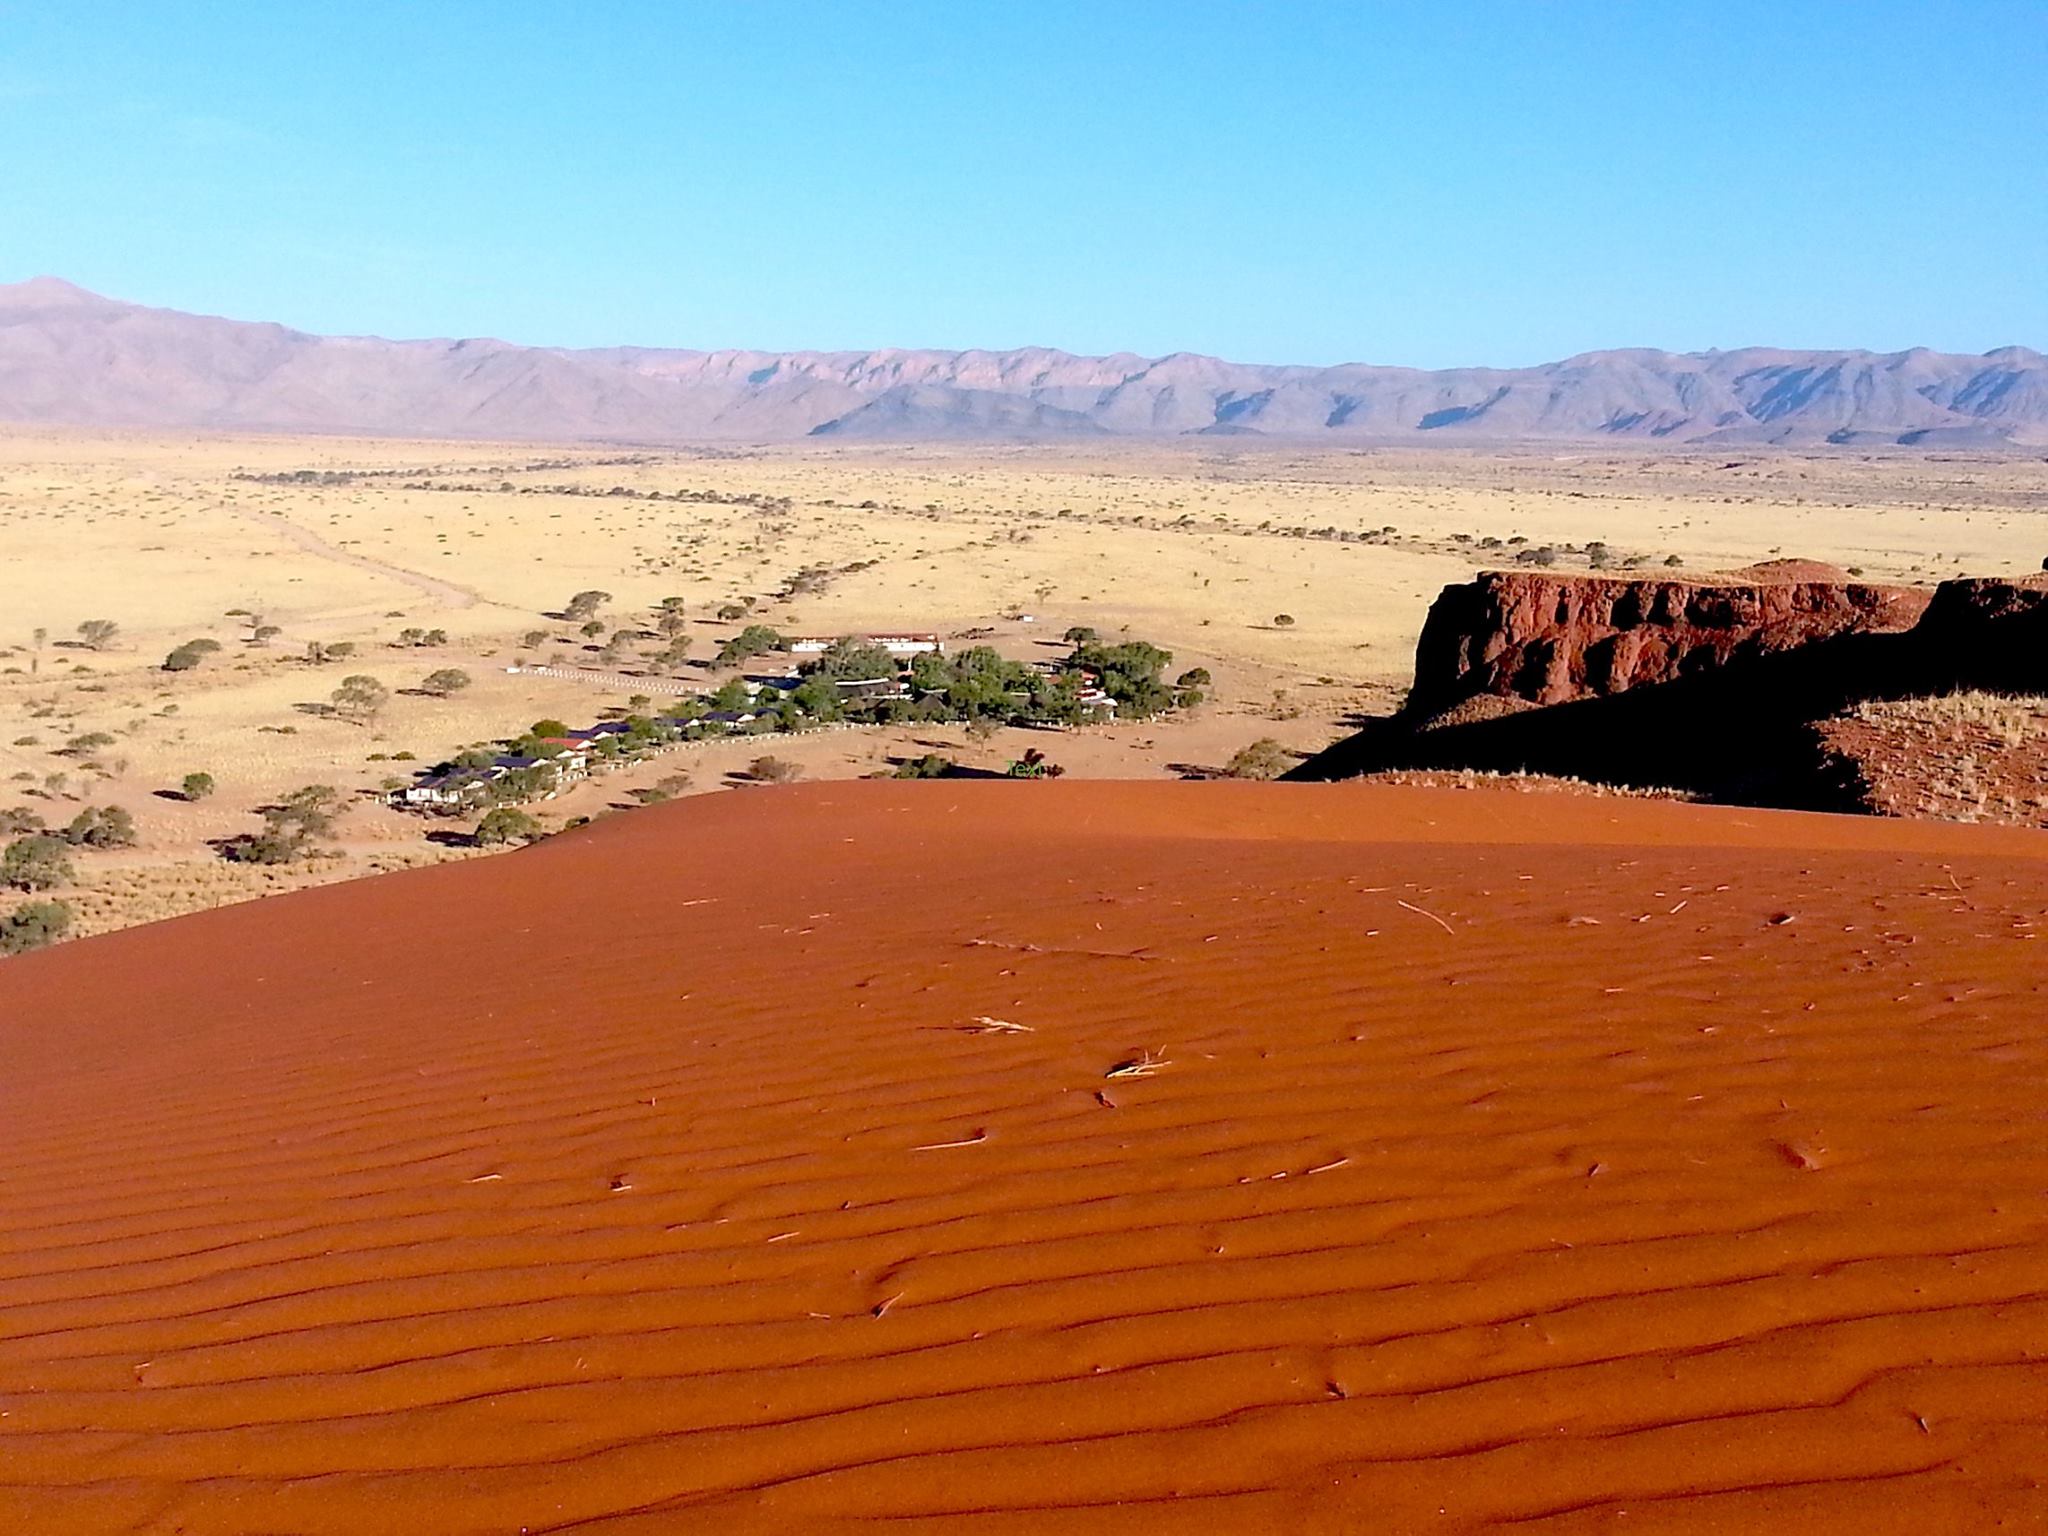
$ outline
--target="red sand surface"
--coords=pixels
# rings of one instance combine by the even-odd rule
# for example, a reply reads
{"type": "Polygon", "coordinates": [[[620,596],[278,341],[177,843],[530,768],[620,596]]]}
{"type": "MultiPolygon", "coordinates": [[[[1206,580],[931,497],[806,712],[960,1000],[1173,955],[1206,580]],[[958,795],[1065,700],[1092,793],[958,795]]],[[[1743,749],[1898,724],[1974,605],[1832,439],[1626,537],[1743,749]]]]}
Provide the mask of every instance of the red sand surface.
{"type": "Polygon", "coordinates": [[[10,1532],[932,1531],[1981,1530],[2048,1523],[2048,1032],[2040,931],[2048,922],[2048,837],[2025,831],[1825,819],[1628,800],[1367,786],[862,783],[709,797],[625,816],[512,856],[364,881],[160,924],[0,964],[0,1528],[10,1532]],[[1147,1050],[1165,1059],[1151,1077],[1104,1075],[1147,1050]]]}

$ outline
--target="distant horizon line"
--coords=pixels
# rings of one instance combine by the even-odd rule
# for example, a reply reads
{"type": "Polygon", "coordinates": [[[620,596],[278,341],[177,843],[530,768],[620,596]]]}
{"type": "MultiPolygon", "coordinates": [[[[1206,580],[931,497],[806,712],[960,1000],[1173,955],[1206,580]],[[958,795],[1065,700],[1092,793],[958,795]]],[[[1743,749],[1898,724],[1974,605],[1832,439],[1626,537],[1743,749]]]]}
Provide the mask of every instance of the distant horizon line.
{"type": "Polygon", "coordinates": [[[1155,354],[1125,349],[1105,352],[1077,351],[1049,344],[943,346],[891,344],[845,347],[692,346],[630,342],[571,344],[520,341],[496,334],[395,336],[373,331],[335,331],[311,329],[277,319],[257,319],[116,297],[52,273],[40,273],[17,281],[0,283],[0,299],[29,290],[54,288],[111,307],[146,310],[241,325],[272,326],[320,341],[376,341],[387,345],[457,346],[477,344],[560,353],[666,353],[705,357],[824,358],[911,355],[1011,357],[1039,352],[1081,362],[1114,362],[1126,359],[1151,365],[1189,359],[1253,369],[1287,369],[1310,373],[1357,369],[1424,374],[1471,373],[1521,373],[1588,360],[1643,354],[1664,358],[1721,358],[1746,352],[1888,359],[1924,354],[1932,357],[1987,359],[2022,353],[2048,362],[2048,352],[2021,342],[2006,342],[1981,352],[1949,351],[1923,344],[1887,349],[1858,346],[1797,346],[1757,343],[1678,350],[1652,345],[1596,346],[1531,364],[1463,363],[1437,366],[1352,359],[1331,364],[1263,361],[1178,348],[1155,354]]]}

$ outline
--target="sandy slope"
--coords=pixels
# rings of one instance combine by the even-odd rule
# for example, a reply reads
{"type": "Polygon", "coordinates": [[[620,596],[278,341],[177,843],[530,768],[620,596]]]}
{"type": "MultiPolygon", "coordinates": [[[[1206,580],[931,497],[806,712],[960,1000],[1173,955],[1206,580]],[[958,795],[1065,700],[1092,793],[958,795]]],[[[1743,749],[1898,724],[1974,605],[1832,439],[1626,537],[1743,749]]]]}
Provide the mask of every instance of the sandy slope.
{"type": "Polygon", "coordinates": [[[128,931],[0,965],[0,1529],[67,1531],[1454,1530],[1513,1523],[1544,1529],[1932,1531],[2048,1521],[2048,1044],[2038,932],[2048,917],[2048,840],[2030,832],[1815,819],[1621,800],[1354,786],[849,784],[721,796],[622,817],[510,857],[391,876],[128,931]],[[1149,1079],[1104,1074],[1146,1049],[1167,1059],[1149,1079]],[[1032,1032],[968,1033],[985,1016],[1032,1032]]]}

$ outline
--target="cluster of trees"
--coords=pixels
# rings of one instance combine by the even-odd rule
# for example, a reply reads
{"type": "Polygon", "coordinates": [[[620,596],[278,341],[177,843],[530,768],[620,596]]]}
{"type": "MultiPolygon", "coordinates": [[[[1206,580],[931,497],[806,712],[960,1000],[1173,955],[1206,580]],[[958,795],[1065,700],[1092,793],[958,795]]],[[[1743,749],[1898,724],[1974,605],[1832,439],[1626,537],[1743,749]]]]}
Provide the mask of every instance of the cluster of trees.
{"type": "Polygon", "coordinates": [[[784,648],[786,642],[778,632],[767,625],[749,624],[737,635],[726,641],[717,654],[717,664],[723,666],[738,665],[752,659],[784,648]]]}
{"type": "Polygon", "coordinates": [[[401,648],[432,648],[447,645],[449,638],[445,629],[428,629],[409,627],[400,631],[393,644],[401,648]]]}
{"type": "Polygon", "coordinates": [[[316,841],[331,834],[342,808],[340,792],[329,786],[311,784],[290,793],[259,811],[264,830],[234,838],[220,846],[224,856],[234,862],[271,865],[290,862],[310,854],[316,841]]]}
{"type": "Polygon", "coordinates": [[[102,850],[133,847],[138,839],[133,817],[124,807],[87,807],[81,809],[69,824],[59,829],[48,829],[39,813],[27,807],[16,807],[0,816],[0,831],[19,834],[0,853],[0,885],[27,892],[40,892],[71,883],[76,878],[70,855],[73,849],[102,850]]]}

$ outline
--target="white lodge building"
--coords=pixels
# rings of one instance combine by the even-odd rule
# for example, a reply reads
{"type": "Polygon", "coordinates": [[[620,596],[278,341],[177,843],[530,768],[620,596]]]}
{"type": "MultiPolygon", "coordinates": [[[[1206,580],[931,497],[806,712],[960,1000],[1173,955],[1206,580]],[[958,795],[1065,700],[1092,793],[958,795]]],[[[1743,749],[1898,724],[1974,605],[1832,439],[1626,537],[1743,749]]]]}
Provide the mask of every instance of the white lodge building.
{"type": "MultiPolygon", "coordinates": [[[[943,654],[945,644],[936,633],[877,633],[847,637],[878,647],[893,656],[913,656],[919,654],[943,654]]],[[[842,637],[805,636],[791,640],[787,649],[793,654],[822,654],[842,637]]]]}

